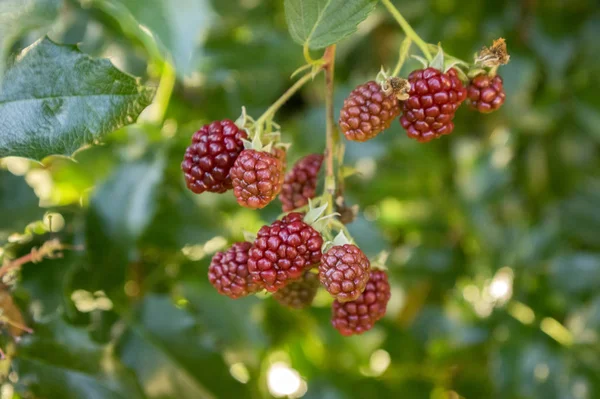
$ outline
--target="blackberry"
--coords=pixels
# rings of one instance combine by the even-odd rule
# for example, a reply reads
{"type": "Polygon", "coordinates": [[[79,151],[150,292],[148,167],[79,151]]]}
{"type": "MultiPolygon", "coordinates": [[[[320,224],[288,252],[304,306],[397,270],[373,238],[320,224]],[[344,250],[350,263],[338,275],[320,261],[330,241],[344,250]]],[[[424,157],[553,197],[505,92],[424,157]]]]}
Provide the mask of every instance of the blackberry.
{"type": "Polygon", "coordinates": [[[187,186],[192,192],[199,194],[207,191],[217,193],[222,193],[232,188],[232,182],[230,176],[230,171],[235,161],[244,148],[242,140],[247,138],[246,131],[239,129],[232,120],[215,121],[204,126],[192,136],[192,143],[186,150],[181,166],[187,186]]]}
{"type": "Polygon", "coordinates": [[[373,138],[381,132],[389,127],[392,122],[400,113],[399,101],[394,93],[385,94],[379,84],[374,81],[370,81],[356,87],[345,100],[340,113],[339,124],[342,131],[348,140],[363,142],[373,138]]]}
{"type": "Polygon", "coordinates": [[[366,256],[357,246],[350,244],[343,244],[345,245],[334,246],[325,253],[319,266],[319,275],[320,281],[331,295],[339,302],[346,302],[355,300],[362,294],[369,279],[370,271],[370,264],[369,260],[366,256]]]}
{"type": "Polygon", "coordinates": [[[493,77],[483,74],[481,74],[472,79],[467,89],[467,96],[470,107],[482,113],[489,113],[495,111],[501,107],[505,100],[506,96],[503,87],[503,81],[501,77],[497,75],[493,77]]]}
{"type": "Polygon", "coordinates": [[[228,296],[234,299],[245,296],[260,290],[260,285],[253,281],[248,270],[248,261],[249,257],[248,253],[252,245],[250,242],[239,242],[234,244],[227,250],[223,252],[219,252],[214,255],[208,270],[208,277],[210,282],[217,290],[220,294],[228,296]]]}
{"type": "Polygon", "coordinates": [[[273,292],[283,287],[292,281],[300,278],[305,271],[320,262],[322,254],[321,249],[323,239],[319,232],[303,221],[303,215],[299,213],[290,213],[281,220],[276,221],[270,225],[261,228],[253,245],[249,252],[248,269],[254,281],[264,286],[267,291],[273,292]]]}
{"type": "Polygon", "coordinates": [[[284,212],[288,212],[308,204],[308,200],[314,198],[316,191],[318,174],[324,158],[322,154],[310,154],[299,160],[285,177],[284,183],[279,198],[282,203],[282,208],[284,212]]]}
{"type": "Polygon", "coordinates": [[[372,270],[369,280],[364,291],[356,300],[343,303],[336,300],[333,304],[332,317],[332,324],[342,335],[347,336],[357,334],[361,334],[371,329],[377,321],[385,315],[387,304],[391,296],[390,289],[386,272],[381,270],[372,270]]]}
{"type": "Polygon", "coordinates": [[[280,192],[283,184],[283,166],[280,160],[275,156],[267,152],[248,149],[241,152],[230,171],[235,196],[239,204],[245,207],[253,209],[258,209],[263,208],[271,202],[280,192]]]}
{"type": "Polygon", "coordinates": [[[466,90],[458,77],[457,71],[452,67],[445,73],[430,67],[425,69],[415,70],[408,77],[411,87],[409,92],[410,96],[403,104],[403,114],[400,121],[408,136],[421,142],[426,142],[444,135],[450,134],[454,128],[453,120],[456,111],[466,97],[466,90]]]}
{"type": "Polygon", "coordinates": [[[301,279],[293,281],[284,287],[273,293],[273,298],[283,305],[295,309],[301,309],[310,306],[317,292],[319,285],[319,280],[318,275],[307,270],[303,275],[301,279]]]}

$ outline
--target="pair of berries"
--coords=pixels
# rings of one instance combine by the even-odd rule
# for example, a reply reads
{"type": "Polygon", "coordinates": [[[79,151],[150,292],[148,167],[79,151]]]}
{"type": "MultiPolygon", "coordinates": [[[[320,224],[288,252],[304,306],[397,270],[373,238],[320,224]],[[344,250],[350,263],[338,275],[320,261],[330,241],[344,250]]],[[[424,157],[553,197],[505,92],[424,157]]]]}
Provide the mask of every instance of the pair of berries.
{"type": "Polygon", "coordinates": [[[213,258],[209,267],[209,280],[221,294],[229,296],[235,299],[265,289],[270,292],[275,292],[291,282],[299,279],[312,267],[321,261],[323,240],[321,234],[303,220],[303,213],[290,213],[282,219],[260,229],[253,244],[246,242],[235,244],[226,251],[217,253],[213,258]]]}
{"type": "Polygon", "coordinates": [[[408,78],[409,87],[407,100],[401,102],[393,91],[387,93],[374,81],[370,81],[354,89],[345,101],[340,113],[339,124],[347,139],[362,142],[373,138],[391,125],[392,121],[402,113],[400,121],[408,136],[421,142],[426,142],[451,133],[454,128],[453,121],[456,111],[463,101],[468,98],[471,107],[483,113],[491,112],[498,109],[503,104],[505,97],[501,77],[497,76],[479,75],[471,80],[467,89],[463,86],[456,69],[452,68],[445,72],[431,67],[413,71],[408,78]]]}
{"type": "Polygon", "coordinates": [[[204,126],[192,136],[192,143],[186,150],[181,167],[183,171],[187,187],[195,193],[199,194],[205,192],[224,193],[232,188],[239,205],[254,209],[263,208],[279,194],[283,185],[285,158],[285,151],[276,147],[272,152],[244,149],[243,140],[248,138],[245,130],[241,129],[231,120],[214,121],[204,126]]]}

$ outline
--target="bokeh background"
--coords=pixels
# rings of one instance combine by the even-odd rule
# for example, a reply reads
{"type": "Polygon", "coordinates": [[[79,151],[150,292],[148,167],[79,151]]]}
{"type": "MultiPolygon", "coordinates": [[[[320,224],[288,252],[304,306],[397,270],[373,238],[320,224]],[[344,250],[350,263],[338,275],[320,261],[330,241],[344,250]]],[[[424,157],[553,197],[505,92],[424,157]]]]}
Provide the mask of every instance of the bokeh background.
{"type": "MultiPolygon", "coordinates": [[[[33,335],[23,334],[16,345],[6,330],[0,342],[12,356],[0,363],[1,398],[248,398],[301,397],[313,399],[380,398],[600,399],[600,61],[600,7],[595,0],[460,1],[456,0],[398,1],[393,2],[423,38],[432,43],[441,42],[448,53],[467,60],[498,36],[506,39],[512,61],[501,69],[508,101],[499,112],[485,116],[460,108],[453,135],[424,145],[408,139],[398,123],[372,141],[347,145],[346,162],[361,172],[347,180],[346,202],[362,207],[358,219],[348,227],[361,247],[369,256],[388,250],[392,296],[386,317],[369,333],[344,339],[329,325],[331,299],[322,292],[308,311],[290,311],[264,295],[234,301],[216,294],[205,274],[212,254],[276,218],[281,211],[278,201],[261,211],[242,210],[231,195],[194,195],[185,188],[179,165],[192,133],[211,120],[239,117],[242,106],[258,117],[291,83],[290,74],[303,63],[302,50],[288,35],[282,1],[240,0],[122,0],[68,0],[59,4],[55,18],[45,27],[55,42],[76,44],[93,57],[109,57],[115,66],[156,86],[163,54],[171,53],[178,77],[162,125],[143,115],[139,123],[110,134],[102,144],[85,149],[71,159],[52,157],[39,164],[15,157],[0,160],[0,256],[20,256],[53,237],[87,249],[64,252],[64,258],[25,265],[9,292],[33,335]],[[148,29],[161,41],[158,47],[149,42],[148,29]]],[[[404,34],[380,4],[355,34],[338,44],[336,68],[336,115],[345,97],[356,85],[374,78],[382,65],[392,69],[404,34]]],[[[285,140],[292,142],[289,161],[324,149],[323,79],[321,75],[292,98],[277,115],[285,140]]],[[[18,52],[40,36],[38,31],[23,34],[10,50],[18,52]]],[[[404,76],[419,65],[411,60],[403,69],[404,76]]]]}

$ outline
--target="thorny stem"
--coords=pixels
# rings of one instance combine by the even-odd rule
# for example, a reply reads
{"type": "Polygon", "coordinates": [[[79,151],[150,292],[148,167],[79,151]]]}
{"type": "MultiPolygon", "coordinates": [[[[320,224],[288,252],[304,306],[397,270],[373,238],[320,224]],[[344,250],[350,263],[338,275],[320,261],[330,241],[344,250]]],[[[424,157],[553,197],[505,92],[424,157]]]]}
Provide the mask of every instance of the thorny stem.
{"type": "Polygon", "coordinates": [[[332,213],[334,204],[334,196],[336,189],[336,184],[334,162],[334,156],[336,156],[336,145],[339,141],[339,135],[335,125],[334,116],[334,80],[335,56],[336,46],[332,45],[327,48],[323,57],[325,63],[324,67],[325,73],[325,80],[326,92],[325,96],[326,118],[326,146],[325,155],[326,161],[325,194],[327,198],[328,207],[327,212],[328,214],[332,213]]]}
{"type": "Polygon", "coordinates": [[[293,85],[275,102],[256,120],[256,126],[260,126],[264,124],[268,119],[274,115],[281,106],[306,83],[314,77],[311,73],[308,73],[301,78],[293,85]]]}
{"type": "Polygon", "coordinates": [[[40,262],[45,257],[52,256],[57,251],[67,249],[81,250],[83,248],[77,247],[73,247],[61,244],[57,239],[48,241],[42,245],[39,249],[33,248],[30,253],[20,257],[12,261],[5,263],[0,269],[0,279],[2,277],[11,271],[16,269],[25,264],[31,262],[40,262]]]}
{"type": "Polygon", "coordinates": [[[383,4],[397,21],[407,36],[411,38],[419,47],[428,61],[432,61],[432,57],[427,44],[414,30],[398,10],[391,2],[390,0],[381,0],[383,4]]]}

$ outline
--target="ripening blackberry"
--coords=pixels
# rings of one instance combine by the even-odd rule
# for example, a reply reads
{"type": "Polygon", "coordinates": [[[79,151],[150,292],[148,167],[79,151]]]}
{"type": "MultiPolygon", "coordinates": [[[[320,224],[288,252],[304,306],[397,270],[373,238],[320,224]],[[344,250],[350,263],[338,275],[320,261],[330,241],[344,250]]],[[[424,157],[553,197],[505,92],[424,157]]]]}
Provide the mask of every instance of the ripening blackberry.
{"type": "Polygon", "coordinates": [[[181,166],[187,186],[192,192],[199,194],[207,191],[217,193],[222,193],[232,188],[232,182],[230,176],[230,170],[244,147],[242,140],[248,138],[245,130],[239,129],[232,120],[228,119],[205,125],[193,135],[191,144],[186,150],[181,166]]]}

